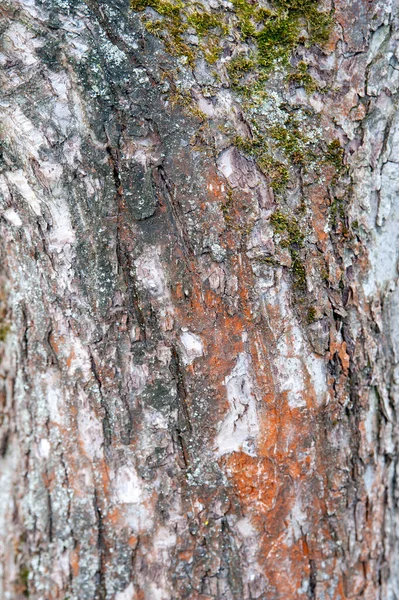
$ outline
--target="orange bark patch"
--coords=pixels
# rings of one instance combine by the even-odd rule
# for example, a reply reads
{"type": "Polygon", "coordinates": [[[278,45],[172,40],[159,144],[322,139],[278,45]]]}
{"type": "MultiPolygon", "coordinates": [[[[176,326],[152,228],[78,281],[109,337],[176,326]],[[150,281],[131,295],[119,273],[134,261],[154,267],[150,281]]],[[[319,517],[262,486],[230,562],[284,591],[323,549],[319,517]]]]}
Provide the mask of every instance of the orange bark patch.
{"type": "Polygon", "coordinates": [[[78,576],[80,568],[79,561],[79,554],[78,547],[76,547],[76,548],[72,550],[71,555],[70,561],[72,572],[75,578],[78,576]]]}
{"type": "Polygon", "coordinates": [[[274,466],[270,459],[262,457],[253,457],[243,452],[233,452],[226,460],[226,472],[233,482],[234,489],[241,501],[244,511],[251,510],[263,513],[270,511],[273,507],[277,491],[276,475],[274,466]]]}
{"type": "Polygon", "coordinates": [[[340,347],[338,354],[339,357],[342,365],[343,370],[346,376],[348,372],[350,360],[349,356],[346,351],[346,342],[343,342],[340,347]]]}

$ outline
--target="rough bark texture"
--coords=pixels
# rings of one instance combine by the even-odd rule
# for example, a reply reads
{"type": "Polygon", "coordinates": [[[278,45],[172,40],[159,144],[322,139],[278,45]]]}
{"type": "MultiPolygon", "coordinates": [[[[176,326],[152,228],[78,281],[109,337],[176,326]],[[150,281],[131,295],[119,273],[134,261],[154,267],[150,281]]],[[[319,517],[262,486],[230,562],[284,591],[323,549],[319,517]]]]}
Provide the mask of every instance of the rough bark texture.
{"type": "Polygon", "coordinates": [[[268,5],[213,0],[195,12],[190,3],[104,0],[3,0],[0,7],[0,138],[1,263],[0,600],[104,600],[391,599],[399,598],[398,415],[399,305],[397,278],[399,167],[399,57],[395,24],[397,8],[391,0],[337,0],[334,6],[313,1],[277,0],[268,5]]]}

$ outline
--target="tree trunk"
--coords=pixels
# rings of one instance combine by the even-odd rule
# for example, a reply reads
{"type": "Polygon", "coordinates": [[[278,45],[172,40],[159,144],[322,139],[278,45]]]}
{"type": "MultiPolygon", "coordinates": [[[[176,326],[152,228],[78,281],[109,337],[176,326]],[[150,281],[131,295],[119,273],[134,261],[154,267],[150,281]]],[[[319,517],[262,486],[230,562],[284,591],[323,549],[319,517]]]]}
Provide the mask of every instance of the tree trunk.
{"type": "Polygon", "coordinates": [[[332,5],[314,0],[228,1],[126,0],[3,0],[0,9],[0,213],[2,270],[0,276],[0,452],[0,600],[96,600],[399,599],[398,429],[399,294],[397,284],[399,165],[399,64],[395,3],[390,0],[337,0],[332,5]]]}

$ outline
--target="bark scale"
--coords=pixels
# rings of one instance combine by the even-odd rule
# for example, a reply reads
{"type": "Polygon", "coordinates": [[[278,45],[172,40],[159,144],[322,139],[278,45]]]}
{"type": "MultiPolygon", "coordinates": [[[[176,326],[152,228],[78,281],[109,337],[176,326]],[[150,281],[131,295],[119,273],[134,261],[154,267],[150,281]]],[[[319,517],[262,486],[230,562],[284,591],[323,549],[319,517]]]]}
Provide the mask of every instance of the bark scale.
{"type": "Polygon", "coordinates": [[[1,599],[86,600],[250,599],[391,600],[399,597],[397,420],[399,292],[397,286],[399,159],[397,8],[393,2],[339,0],[333,5],[280,0],[260,6],[244,1],[204,3],[198,15],[187,3],[128,3],[123,0],[4,0],[0,9],[0,140],[1,264],[0,595],[1,599]]]}

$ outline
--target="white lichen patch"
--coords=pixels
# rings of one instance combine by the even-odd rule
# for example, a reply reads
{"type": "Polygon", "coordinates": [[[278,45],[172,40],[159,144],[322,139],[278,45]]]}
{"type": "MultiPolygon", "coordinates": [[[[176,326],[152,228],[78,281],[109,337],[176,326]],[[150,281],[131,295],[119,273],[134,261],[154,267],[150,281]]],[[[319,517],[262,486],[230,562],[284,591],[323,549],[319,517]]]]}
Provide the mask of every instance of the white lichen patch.
{"type": "Polygon", "coordinates": [[[21,170],[17,170],[15,171],[6,173],[6,177],[9,183],[10,184],[16,187],[18,191],[31,208],[35,214],[35,215],[40,216],[41,214],[40,202],[36,194],[30,185],[23,171],[21,170]]]}
{"type": "Polygon", "coordinates": [[[256,399],[254,388],[253,377],[251,371],[251,359],[249,354],[243,352],[238,355],[236,364],[230,374],[225,379],[225,383],[229,405],[229,410],[221,425],[216,439],[218,455],[221,456],[228,453],[241,450],[249,454],[253,454],[256,441],[259,431],[259,424],[256,407],[256,399]]]}
{"type": "Polygon", "coordinates": [[[65,73],[49,73],[49,79],[55,95],[54,101],[52,103],[52,118],[56,121],[59,128],[64,135],[67,135],[71,128],[71,124],[74,123],[69,105],[69,101],[70,81],[65,73]]]}
{"type": "Polygon", "coordinates": [[[388,161],[390,162],[385,163],[382,169],[381,181],[380,200],[378,209],[377,224],[378,226],[382,226],[389,217],[393,207],[397,209],[396,205],[398,201],[399,193],[399,163],[388,161]]]}
{"type": "Polygon", "coordinates": [[[65,420],[63,415],[64,401],[60,387],[60,382],[58,374],[49,372],[43,376],[43,382],[46,386],[46,405],[51,422],[59,425],[63,425],[65,420]]]}
{"type": "Polygon", "coordinates": [[[10,208],[5,211],[4,212],[2,216],[11,224],[17,227],[21,227],[22,225],[22,221],[21,219],[15,210],[11,208],[10,208]]]}
{"type": "Polygon", "coordinates": [[[90,407],[86,398],[84,398],[82,393],[82,400],[78,415],[78,424],[79,438],[85,453],[92,460],[97,460],[102,458],[103,436],[103,427],[101,421],[90,407]]]}
{"type": "Polygon", "coordinates": [[[301,360],[295,356],[287,356],[288,352],[287,353],[288,348],[284,340],[279,342],[278,349],[284,355],[281,361],[279,361],[279,375],[280,391],[287,394],[288,403],[291,408],[301,408],[306,407],[306,400],[304,396],[304,380],[301,367],[302,367],[301,360]]]}
{"type": "Polygon", "coordinates": [[[68,370],[71,375],[75,375],[79,374],[84,376],[86,380],[92,380],[92,373],[91,362],[87,347],[86,347],[77,336],[71,337],[65,342],[64,351],[64,355],[67,359],[68,370]]]}
{"type": "Polygon", "coordinates": [[[141,393],[145,387],[149,376],[149,369],[147,364],[140,365],[132,364],[130,372],[130,379],[132,387],[137,393],[141,393]]]}
{"type": "Polygon", "coordinates": [[[274,253],[273,231],[268,220],[268,215],[262,215],[263,218],[259,219],[255,224],[252,230],[247,243],[248,255],[251,258],[258,256],[264,256],[264,254],[273,255],[274,253]]]}
{"type": "Polygon", "coordinates": [[[51,446],[49,441],[47,438],[43,438],[39,440],[38,448],[38,452],[40,457],[43,458],[48,458],[48,457],[50,453],[51,446]]]}
{"type": "Polygon", "coordinates": [[[233,148],[228,148],[221,153],[218,159],[218,167],[226,179],[229,180],[232,175],[234,171],[232,156],[233,148]]]}
{"type": "Polygon", "coordinates": [[[305,357],[305,366],[311,379],[312,384],[317,404],[320,405],[324,403],[327,397],[327,374],[324,359],[310,352],[305,357]]]}
{"type": "Polygon", "coordinates": [[[118,592],[115,596],[115,600],[134,600],[135,596],[135,592],[133,583],[132,582],[122,591],[118,592]]]}
{"type": "Polygon", "coordinates": [[[132,465],[124,465],[116,471],[114,481],[113,479],[114,493],[114,497],[117,502],[123,504],[140,504],[143,494],[141,483],[136,471],[132,465]]]}
{"type": "Polygon", "coordinates": [[[278,341],[277,346],[280,356],[278,361],[279,383],[280,392],[286,392],[289,405],[292,408],[303,408],[307,406],[309,398],[310,399],[320,405],[325,399],[327,391],[325,369],[323,359],[318,357],[309,351],[305,342],[301,330],[296,325],[292,324],[285,335],[281,336],[278,341]]]}
{"type": "Polygon", "coordinates": [[[12,52],[18,55],[19,59],[26,67],[30,67],[34,65],[39,61],[35,50],[42,45],[37,36],[20,22],[14,22],[3,34],[3,46],[6,51],[12,52]]]}
{"type": "Polygon", "coordinates": [[[118,505],[123,506],[126,520],[133,532],[137,533],[152,526],[152,511],[150,511],[148,506],[150,501],[148,495],[136,470],[131,462],[120,467],[113,474],[111,471],[112,491],[113,489],[112,497],[114,502],[118,505]]]}
{"type": "Polygon", "coordinates": [[[44,135],[22,111],[18,106],[13,106],[12,111],[6,112],[1,118],[1,123],[3,128],[7,135],[7,139],[17,148],[21,156],[26,156],[33,157],[37,160],[40,160],[39,149],[48,145],[44,135]]]}
{"type": "Polygon", "coordinates": [[[158,299],[165,299],[169,297],[166,280],[163,268],[160,261],[157,249],[152,247],[148,247],[135,262],[137,280],[141,283],[142,287],[146,289],[152,296],[158,299]]]}
{"type": "Polygon", "coordinates": [[[195,358],[201,357],[204,353],[203,345],[200,337],[197,335],[191,332],[186,328],[182,328],[182,333],[180,337],[181,344],[182,350],[182,355],[183,363],[186,365],[192,364],[195,358]]]}
{"type": "Polygon", "coordinates": [[[267,305],[279,311],[281,322],[275,319],[273,325],[273,332],[278,352],[276,359],[277,382],[280,391],[286,394],[288,403],[291,408],[305,408],[309,400],[320,406],[325,400],[327,393],[326,373],[323,359],[312,352],[294,316],[286,311],[289,304],[289,292],[287,283],[281,278],[279,293],[277,293],[274,287],[264,287],[262,297],[264,304],[263,310],[266,318],[270,323],[267,305]]]}
{"type": "Polygon", "coordinates": [[[243,517],[243,518],[236,522],[235,526],[238,530],[241,536],[245,539],[245,538],[249,538],[256,537],[257,533],[257,532],[251,521],[250,517],[243,517]]]}
{"type": "Polygon", "coordinates": [[[74,244],[76,237],[75,232],[72,226],[71,222],[69,209],[67,203],[61,198],[57,198],[51,206],[51,210],[53,221],[49,237],[50,240],[49,249],[58,253],[62,252],[65,248],[65,246],[74,244]]]}
{"type": "Polygon", "coordinates": [[[294,544],[303,537],[306,532],[306,528],[308,523],[308,516],[305,509],[302,505],[301,501],[299,497],[297,497],[291,509],[290,517],[291,518],[287,519],[288,526],[285,533],[285,541],[288,546],[292,546],[294,544]]]}

